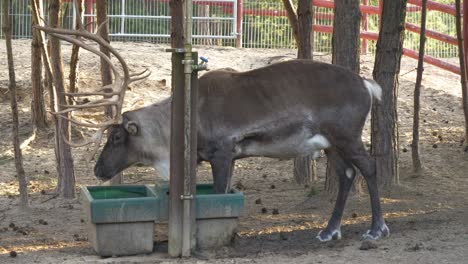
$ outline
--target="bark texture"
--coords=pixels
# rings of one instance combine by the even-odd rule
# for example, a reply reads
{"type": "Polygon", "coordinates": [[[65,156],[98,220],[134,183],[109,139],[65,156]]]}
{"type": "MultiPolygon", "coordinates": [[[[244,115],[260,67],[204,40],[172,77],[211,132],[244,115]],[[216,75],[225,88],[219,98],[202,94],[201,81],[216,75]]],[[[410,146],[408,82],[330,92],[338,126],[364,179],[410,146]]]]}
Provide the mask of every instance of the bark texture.
{"type": "MultiPolygon", "coordinates": [[[[463,49],[463,41],[461,19],[461,12],[460,0],[456,0],[456,23],[458,43],[459,57],[460,66],[461,72],[461,76],[462,98],[462,103],[464,112],[465,122],[465,139],[464,137],[465,152],[468,152],[468,92],[466,74],[466,67],[465,55],[466,50],[463,49]]],[[[465,14],[468,13],[465,9],[465,14]]],[[[466,28],[465,31],[468,31],[466,28]]]]}
{"type": "Polygon", "coordinates": [[[297,46],[298,44],[298,58],[307,59],[312,59],[313,38],[312,25],[313,14],[312,11],[312,5],[310,0],[298,0],[297,18],[297,22],[298,40],[297,46]]]}
{"type": "Polygon", "coordinates": [[[170,7],[171,19],[171,47],[174,48],[183,48],[184,46],[184,23],[183,4],[183,0],[171,0],[169,3],[170,7]]]}
{"type": "Polygon", "coordinates": [[[29,206],[28,199],[27,182],[23,165],[22,151],[20,147],[19,130],[19,125],[18,110],[16,88],[16,84],[12,46],[12,42],[9,12],[9,0],[2,0],[3,15],[3,30],[5,37],[9,78],[9,86],[10,98],[12,113],[12,137],[15,160],[15,164],[18,182],[19,182],[20,204],[21,207],[25,208],[29,206]]]}
{"type": "Polygon", "coordinates": [[[420,98],[422,78],[423,73],[424,69],[424,62],[425,44],[426,36],[425,38],[426,26],[427,0],[422,0],[421,28],[420,35],[420,41],[418,62],[416,82],[415,86],[414,95],[414,101],[413,124],[413,134],[411,147],[412,149],[412,157],[413,171],[419,174],[422,168],[421,163],[419,152],[419,131],[420,109],[420,98]]]}
{"type": "MultiPolygon", "coordinates": [[[[70,147],[65,141],[66,138],[70,142],[70,122],[65,118],[68,118],[68,114],[59,114],[57,121],[59,135],[56,135],[56,144],[58,144],[58,156],[60,157],[59,166],[59,173],[58,190],[61,196],[64,198],[70,199],[75,197],[75,180],[73,160],[70,147]]],[[[52,37],[50,39],[50,56],[54,82],[56,107],[57,111],[62,111],[64,105],[66,105],[64,76],[63,72],[61,48],[59,39],[52,37]]],[[[59,27],[61,0],[51,0],[49,3],[49,25],[52,27],[59,27]]]]}
{"type": "MultiPolygon", "coordinates": [[[[69,92],[72,93],[76,93],[78,90],[77,84],[78,82],[78,76],[79,54],[79,46],[75,44],[73,44],[70,62],[69,85],[69,92]]],[[[83,0],[76,0],[76,7],[79,8],[75,11],[78,13],[76,17],[76,21],[74,26],[76,30],[77,29],[79,28],[81,24],[81,20],[83,16],[84,12],[83,0]]],[[[72,98],[69,98],[69,104],[71,105],[74,103],[72,98]]]]}
{"type": "MultiPolygon", "coordinates": [[[[47,127],[47,118],[45,109],[44,92],[44,87],[42,81],[42,77],[41,40],[40,31],[32,29],[31,56],[31,80],[32,92],[31,113],[32,123],[34,127],[34,130],[45,130],[47,127]]],[[[31,6],[33,10],[37,4],[32,2],[41,2],[38,0],[32,0],[31,6]]],[[[32,25],[37,25],[38,23],[33,19],[32,25]]]]}
{"type": "Polygon", "coordinates": [[[381,19],[381,28],[379,36],[373,73],[373,78],[382,86],[382,102],[374,101],[373,106],[371,127],[371,139],[372,143],[371,152],[376,159],[377,175],[381,187],[388,188],[395,184],[399,184],[398,159],[398,121],[397,110],[398,78],[404,38],[404,25],[406,13],[406,0],[394,0],[390,1],[383,1],[383,9],[381,19]]]}
{"type": "MultiPolygon", "coordinates": [[[[360,26],[361,14],[359,9],[360,1],[358,0],[344,0],[335,2],[332,41],[332,63],[347,68],[356,73],[359,73],[360,63],[359,64],[360,52],[360,26]]],[[[334,161],[333,159],[328,159],[327,162],[325,188],[328,193],[333,195],[338,192],[339,178],[336,172],[334,161]]],[[[363,179],[361,175],[358,175],[355,180],[353,190],[358,193],[363,191],[361,187],[363,179]]]]}

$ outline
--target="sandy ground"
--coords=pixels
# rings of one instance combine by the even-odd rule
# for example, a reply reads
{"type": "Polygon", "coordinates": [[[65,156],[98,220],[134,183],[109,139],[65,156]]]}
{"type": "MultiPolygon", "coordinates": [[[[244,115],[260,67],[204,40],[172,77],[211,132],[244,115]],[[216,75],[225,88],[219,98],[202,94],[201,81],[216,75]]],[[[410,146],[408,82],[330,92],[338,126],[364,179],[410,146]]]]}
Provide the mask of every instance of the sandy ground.
{"type": "MultiPolygon", "coordinates": [[[[0,212],[0,263],[278,263],[466,263],[468,256],[468,210],[467,188],[468,154],[464,152],[460,142],[463,137],[463,113],[460,105],[461,91],[458,76],[427,65],[423,81],[421,119],[421,149],[424,172],[418,176],[411,173],[411,155],[410,151],[414,81],[416,61],[403,58],[399,89],[400,149],[400,186],[382,194],[383,209],[392,234],[389,238],[378,241],[373,249],[361,250],[360,236],[370,225],[370,208],[367,194],[354,195],[349,198],[343,221],[343,240],[321,244],[313,238],[326,223],[332,210],[334,199],[323,192],[325,158],[318,161],[319,182],[313,186],[298,186],[292,180],[292,162],[261,158],[244,159],[236,164],[233,182],[242,187],[246,201],[245,216],[240,219],[239,231],[232,245],[213,252],[203,252],[190,259],[170,259],[165,252],[167,236],[164,227],[158,227],[154,254],[115,258],[101,258],[95,255],[88,241],[79,196],[73,200],[62,200],[52,195],[56,182],[53,148],[53,129],[48,130],[23,149],[25,170],[30,182],[29,186],[31,209],[25,212],[18,209],[17,187],[10,136],[11,124],[5,44],[0,40],[0,123],[0,212]],[[11,251],[17,252],[15,259],[9,255],[11,251]],[[280,214],[272,215],[272,209],[277,209],[280,214]],[[254,203],[261,198],[261,204],[254,203]]],[[[153,74],[145,81],[133,84],[126,98],[126,109],[132,109],[156,102],[170,94],[170,54],[163,51],[166,46],[144,43],[114,43],[134,72],[148,66],[153,74]]],[[[209,58],[210,68],[230,67],[240,70],[257,68],[282,59],[295,57],[295,50],[274,50],[197,47],[201,55],[209,58]]],[[[18,40],[14,42],[15,61],[20,101],[21,139],[25,140],[31,135],[30,110],[30,41],[18,40]]],[[[98,60],[89,54],[81,56],[79,88],[83,89],[96,88],[99,84],[98,60]]],[[[83,159],[87,148],[73,150],[78,185],[99,185],[91,171],[93,164],[86,164],[83,159]]],[[[161,179],[151,168],[129,168],[123,177],[126,183],[153,183],[161,179]]],[[[370,56],[362,56],[362,76],[371,76],[374,59],[370,56]]],[[[210,181],[210,169],[205,163],[199,167],[199,182],[210,181]]],[[[64,65],[67,73],[71,46],[65,45],[64,50],[64,65]]],[[[331,56],[316,56],[317,60],[329,61],[331,56]]],[[[363,138],[369,142],[368,127],[363,138]]]]}

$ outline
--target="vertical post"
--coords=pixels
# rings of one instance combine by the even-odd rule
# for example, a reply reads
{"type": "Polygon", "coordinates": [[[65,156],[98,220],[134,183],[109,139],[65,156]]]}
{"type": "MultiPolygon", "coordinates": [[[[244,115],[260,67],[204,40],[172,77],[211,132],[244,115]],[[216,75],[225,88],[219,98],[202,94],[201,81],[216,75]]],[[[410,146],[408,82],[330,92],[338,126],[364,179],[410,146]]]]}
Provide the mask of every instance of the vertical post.
{"type": "MultiPolygon", "coordinates": [[[[364,12],[362,14],[362,27],[363,31],[367,32],[368,30],[368,14],[364,12]]],[[[368,50],[368,40],[364,38],[362,40],[361,53],[363,54],[367,54],[368,50]]],[[[368,0],[362,0],[362,4],[365,6],[369,5],[368,4],[368,0]]]]}
{"type": "Polygon", "coordinates": [[[78,11],[76,7],[76,0],[73,0],[72,7],[72,24],[74,28],[76,24],[77,25],[76,21],[77,17],[76,15],[78,11]]]}
{"type": "Polygon", "coordinates": [[[385,0],[379,0],[379,5],[378,22],[379,26],[378,29],[379,33],[381,29],[382,14],[383,10],[383,1],[385,0]]]}
{"type": "Polygon", "coordinates": [[[196,169],[197,129],[196,131],[197,79],[197,70],[201,68],[197,66],[197,53],[192,51],[192,16],[193,8],[191,0],[186,0],[185,5],[185,44],[183,49],[173,49],[172,61],[173,65],[172,83],[173,89],[171,127],[171,149],[170,154],[171,162],[170,169],[169,242],[168,253],[172,256],[181,256],[188,257],[195,246],[196,239],[195,238],[195,211],[194,200],[196,181],[195,182],[196,169]]]}
{"type": "Polygon", "coordinates": [[[171,121],[170,174],[169,201],[169,212],[168,235],[169,239],[168,244],[168,251],[169,255],[176,257],[181,255],[182,235],[182,202],[180,198],[183,193],[183,182],[184,168],[182,164],[184,163],[184,129],[183,125],[184,109],[183,105],[184,95],[184,75],[182,62],[183,56],[183,52],[172,52],[172,90],[171,121]]]}
{"type": "Polygon", "coordinates": [[[125,32],[125,16],[126,12],[125,11],[125,6],[126,2],[127,1],[123,0],[121,2],[121,25],[120,34],[124,34],[125,32]]]}
{"type": "Polygon", "coordinates": [[[236,41],[236,46],[237,48],[241,48],[242,46],[242,30],[243,12],[243,0],[237,0],[236,3],[237,10],[236,11],[236,32],[237,36],[236,41]]]}
{"type": "Polygon", "coordinates": [[[468,60],[468,0],[464,0],[463,3],[463,10],[462,8],[463,16],[463,34],[462,32],[463,38],[463,47],[465,59],[465,69],[459,69],[461,70],[465,70],[465,73],[468,73],[468,63],[466,63],[468,60]]]}
{"type": "Polygon", "coordinates": [[[84,14],[87,14],[86,19],[87,29],[89,32],[93,32],[92,22],[92,18],[91,15],[93,12],[93,0],[86,0],[85,3],[86,8],[85,6],[86,13],[84,14]]]}

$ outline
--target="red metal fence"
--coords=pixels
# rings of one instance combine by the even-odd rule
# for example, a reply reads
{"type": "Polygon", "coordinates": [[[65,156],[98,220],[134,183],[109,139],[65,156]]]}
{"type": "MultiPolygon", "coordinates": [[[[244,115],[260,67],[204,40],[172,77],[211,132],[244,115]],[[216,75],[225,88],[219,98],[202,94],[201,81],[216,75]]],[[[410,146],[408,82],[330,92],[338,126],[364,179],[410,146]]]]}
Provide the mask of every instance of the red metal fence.
{"type": "MultiPolygon", "coordinates": [[[[362,15],[362,27],[360,35],[362,42],[362,49],[364,54],[368,49],[368,40],[377,41],[378,37],[378,31],[368,31],[368,17],[371,15],[377,16],[380,24],[380,16],[382,8],[382,0],[379,0],[379,5],[375,6],[369,5],[369,0],[361,0],[362,4],[360,8],[362,15]]],[[[256,8],[243,8],[243,0],[237,0],[237,14],[236,29],[238,36],[236,43],[238,47],[242,46],[242,20],[244,16],[283,17],[287,16],[286,11],[256,8]]],[[[459,66],[428,55],[426,55],[423,60],[427,63],[457,74],[461,74],[459,66]]],[[[457,46],[457,40],[455,37],[426,28],[426,37],[432,39],[451,45],[457,46]]],[[[207,5],[221,7],[224,13],[231,14],[235,10],[233,2],[218,1],[194,0],[194,4],[199,5],[207,5]]],[[[426,9],[440,12],[453,16],[457,14],[454,6],[440,3],[433,1],[428,1],[426,9]]],[[[422,0],[408,0],[408,5],[407,12],[421,12],[422,0]]],[[[334,9],[334,2],[329,0],[311,0],[314,6],[330,9],[334,9]]],[[[329,33],[333,33],[333,26],[329,25],[322,25],[314,24],[312,29],[316,32],[329,33]]],[[[314,15],[315,20],[322,20],[333,21],[333,13],[316,12],[314,15]]],[[[411,23],[405,23],[405,27],[407,31],[419,34],[421,29],[419,26],[411,23]]],[[[404,47],[403,54],[414,59],[418,59],[418,52],[404,47]]],[[[464,37],[468,40],[468,18],[464,24],[464,37]]],[[[463,1],[465,17],[468,17],[468,0],[463,1]]],[[[86,8],[92,8],[93,3],[97,0],[86,0],[86,8]]],[[[169,0],[145,0],[149,2],[169,2],[169,0]]],[[[465,42],[465,50],[468,50],[468,42],[465,42]]],[[[466,55],[468,60],[468,52],[465,52],[466,55]]]]}

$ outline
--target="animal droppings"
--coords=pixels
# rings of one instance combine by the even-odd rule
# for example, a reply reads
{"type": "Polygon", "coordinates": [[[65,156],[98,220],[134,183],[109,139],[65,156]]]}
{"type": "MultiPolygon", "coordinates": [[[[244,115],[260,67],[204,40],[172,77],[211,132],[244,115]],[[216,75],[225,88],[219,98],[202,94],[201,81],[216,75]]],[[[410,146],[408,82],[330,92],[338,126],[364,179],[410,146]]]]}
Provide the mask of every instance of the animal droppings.
{"type": "Polygon", "coordinates": [[[262,208],[261,211],[264,215],[265,214],[267,213],[267,209],[266,208],[262,208]]]}
{"type": "Polygon", "coordinates": [[[262,200],[260,198],[255,200],[255,204],[262,204],[262,200]]]}
{"type": "Polygon", "coordinates": [[[433,144],[432,148],[433,147],[434,148],[438,148],[438,145],[437,144],[433,144]]]}
{"type": "Polygon", "coordinates": [[[403,152],[407,152],[409,150],[407,148],[403,148],[402,150],[403,152]]]}
{"type": "Polygon", "coordinates": [[[275,189],[276,187],[273,183],[270,187],[271,189],[275,189]]]}
{"type": "Polygon", "coordinates": [[[352,214],[352,218],[357,218],[358,216],[358,214],[354,212],[352,214]]]}
{"type": "Polygon", "coordinates": [[[363,250],[369,250],[378,248],[378,246],[375,241],[369,240],[364,240],[361,244],[360,248],[358,249],[363,250]]]}
{"type": "Polygon", "coordinates": [[[17,257],[17,252],[15,251],[10,251],[9,255],[11,255],[9,256],[13,258],[17,257]]]}
{"type": "Polygon", "coordinates": [[[273,209],[272,214],[274,215],[278,215],[279,214],[279,210],[277,209],[273,209]]]}
{"type": "Polygon", "coordinates": [[[14,228],[15,226],[15,225],[12,221],[9,225],[10,228],[14,228]]]}
{"type": "Polygon", "coordinates": [[[46,225],[48,225],[48,222],[42,219],[40,219],[38,220],[39,224],[46,225]]]}

